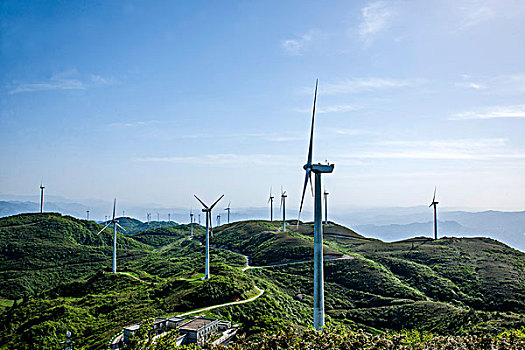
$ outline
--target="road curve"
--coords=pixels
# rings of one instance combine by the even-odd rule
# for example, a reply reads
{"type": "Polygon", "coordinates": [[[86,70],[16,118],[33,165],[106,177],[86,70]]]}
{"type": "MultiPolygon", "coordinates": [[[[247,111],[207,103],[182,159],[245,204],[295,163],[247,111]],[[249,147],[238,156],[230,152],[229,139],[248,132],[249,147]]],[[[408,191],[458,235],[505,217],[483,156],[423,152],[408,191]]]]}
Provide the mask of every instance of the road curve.
{"type": "Polygon", "coordinates": [[[176,315],[178,317],[187,316],[196,313],[209,311],[218,308],[235,305],[246,303],[250,302],[255,300],[264,294],[264,290],[259,288],[260,287],[255,286],[255,287],[259,292],[257,295],[251,298],[244,300],[216,305],[204,308],[176,315]]]}

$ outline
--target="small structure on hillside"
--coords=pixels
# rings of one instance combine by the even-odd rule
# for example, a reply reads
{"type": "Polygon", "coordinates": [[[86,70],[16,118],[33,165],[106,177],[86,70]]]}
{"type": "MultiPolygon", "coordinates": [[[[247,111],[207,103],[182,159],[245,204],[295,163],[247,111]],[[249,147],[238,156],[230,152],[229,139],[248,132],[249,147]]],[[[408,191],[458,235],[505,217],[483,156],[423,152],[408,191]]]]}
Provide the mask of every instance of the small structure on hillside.
{"type": "MultiPolygon", "coordinates": [[[[202,316],[190,318],[173,317],[165,318],[156,318],[153,323],[153,326],[149,333],[151,337],[155,337],[164,336],[169,330],[178,330],[180,335],[177,339],[177,345],[183,345],[193,343],[201,344],[211,340],[211,337],[218,336],[219,344],[226,343],[237,333],[238,325],[231,326],[231,322],[215,319],[207,318],[203,314],[202,316]]],[[[121,349],[125,349],[133,334],[140,328],[142,323],[137,323],[123,328],[122,333],[115,337],[108,347],[113,350],[121,349]]]]}

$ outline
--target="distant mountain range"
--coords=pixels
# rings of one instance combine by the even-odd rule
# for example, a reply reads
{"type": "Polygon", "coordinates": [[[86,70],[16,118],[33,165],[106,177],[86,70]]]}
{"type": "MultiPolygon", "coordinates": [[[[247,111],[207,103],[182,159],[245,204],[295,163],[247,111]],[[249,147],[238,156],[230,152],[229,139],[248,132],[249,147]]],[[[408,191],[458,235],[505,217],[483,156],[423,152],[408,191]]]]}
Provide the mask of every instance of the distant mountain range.
{"type": "MultiPolygon", "coordinates": [[[[416,207],[356,209],[340,211],[335,209],[330,212],[330,219],[352,228],[365,236],[377,238],[386,241],[395,241],[417,236],[433,236],[432,212],[425,205],[416,207]]],[[[438,210],[438,230],[440,236],[458,236],[465,237],[484,236],[493,238],[503,242],[514,248],[525,251],[525,211],[514,212],[490,211],[473,212],[456,210],[452,211],[438,210]]],[[[48,212],[57,212],[79,218],[86,218],[86,211],[90,210],[90,218],[99,221],[103,221],[107,215],[111,215],[112,203],[99,200],[82,200],[83,204],[58,196],[47,196],[44,209],[48,212]]],[[[172,221],[183,223],[189,222],[189,209],[180,207],[166,208],[156,204],[132,205],[117,203],[117,215],[136,218],[142,221],[146,221],[146,213],[152,213],[152,220],[157,220],[157,214],[160,221],[167,221],[169,214],[172,221]]],[[[39,198],[34,196],[0,195],[0,218],[21,213],[36,212],[40,210],[39,198]]],[[[238,208],[232,207],[231,220],[235,221],[251,219],[269,219],[269,209],[265,207],[258,207],[238,208]]],[[[213,213],[222,214],[222,223],[226,223],[226,213],[221,210],[217,210],[213,213]]],[[[309,221],[312,216],[310,212],[304,211],[302,217],[309,221]]],[[[200,209],[194,209],[195,221],[199,221],[200,209]]],[[[280,215],[277,207],[274,211],[274,219],[279,221],[280,215]]],[[[290,208],[287,216],[292,219],[296,209],[290,208]]],[[[200,219],[204,225],[204,216],[200,219]]]]}

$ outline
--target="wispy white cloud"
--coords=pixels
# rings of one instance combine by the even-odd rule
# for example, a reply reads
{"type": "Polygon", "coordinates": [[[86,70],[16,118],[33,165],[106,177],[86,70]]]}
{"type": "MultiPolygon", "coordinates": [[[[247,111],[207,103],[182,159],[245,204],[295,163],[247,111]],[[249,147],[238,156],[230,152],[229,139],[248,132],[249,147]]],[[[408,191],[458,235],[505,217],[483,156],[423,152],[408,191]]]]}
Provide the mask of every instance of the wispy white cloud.
{"type": "Polygon", "coordinates": [[[288,39],[281,41],[281,47],[286,53],[294,55],[300,55],[312,39],[312,33],[307,33],[302,35],[301,35],[292,39],[288,39]]]}
{"type": "Polygon", "coordinates": [[[361,39],[366,43],[370,43],[373,39],[375,35],[388,26],[393,15],[393,11],[386,2],[382,1],[370,3],[361,9],[361,22],[359,28],[359,34],[361,39]]]}
{"type": "MultiPolygon", "coordinates": [[[[392,89],[410,86],[418,83],[418,81],[413,80],[409,80],[385,78],[367,77],[369,78],[357,78],[349,79],[333,83],[322,84],[319,88],[322,93],[328,95],[354,93],[379,90],[392,89]]],[[[311,88],[307,90],[311,93],[311,88]]]]}
{"type": "Polygon", "coordinates": [[[491,19],[495,17],[495,12],[489,5],[487,1],[470,1],[462,6],[460,8],[462,15],[459,26],[461,28],[466,28],[474,26],[491,19]]]}
{"type": "Polygon", "coordinates": [[[372,151],[356,152],[350,154],[342,155],[341,158],[358,159],[403,159],[426,160],[525,160],[525,151],[521,150],[513,150],[506,147],[506,140],[501,138],[495,138],[493,139],[470,139],[448,140],[420,141],[380,141],[373,143],[370,147],[376,149],[372,151]]]}
{"type": "Polygon", "coordinates": [[[466,81],[468,82],[459,82],[455,83],[455,86],[459,87],[472,89],[477,90],[481,90],[486,88],[487,87],[482,84],[470,81],[466,81]]]}
{"type": "Polygon", "coordinates": [[[111,77],[104,77],[97,75],[91,75],[89,80],[85,80],[78,77],[79,75],[76,69],[70,69],[53,75],[48,79],[49,80],[29,83],[18,83],[8,89],[9,94],[15,94],[19,93],[43,91],[60,90],[84,90],[92,86],[103,85],[107,85],[115,83],[115,79],[111,77]]]}
{"type": "Polygon", "coordinates": [[[469,29],[476,26],[481,25],[492,20],[504,18],[506,19],[519,18],[525,11],[525,3],[520,0],[458,0],[459,17],[458,28],[461,29],[469,29]]]}
{"type": "Polygon", "coordinates": [[[236,167],[257,166],[265,166],[269,164],[290,164],[293,158],[281,155],[257,154],[207,154],[209,155],[195,156],[184,156],[162,157],[149,157],[135,158],[134,161],[139,162],[171,163],[178,164],[184,164],[199,165],[236,167]]]}
{"type": "Polygon", "coordinates": [[[459,120],[466,119],[483,119],[506,118],[525,118],[525,104],[520,105],[498,106],[491,107],[473,111],[469,111],[458,113],[453,115],[451,119],[459,120]]]}
{"type": "MultiPolygon", "coordinates": [[[[363,109],[363,107],[355,105],[349,104],[346,104],[342,105],[335,105],[323,107],[316,108],[316,113],[319,114],[338,113],[349,112],[363,109]]],[[[301,109],[297,108],[293,110],[295,111],[293,112],[303,113],[308,113],[312,111],[310,107],[310,109],[301,109]]]]}
{"type": "Polygon", "coordinates": [[[14,94],[26,92],[42,91],[53,90],[82,90],[86,89],[86,85],[82,82],[78,80],[74,79],[69,79],[53,80],[45,82],[25,83],[19,84],[9,90],[9,94],[14,94]]]}

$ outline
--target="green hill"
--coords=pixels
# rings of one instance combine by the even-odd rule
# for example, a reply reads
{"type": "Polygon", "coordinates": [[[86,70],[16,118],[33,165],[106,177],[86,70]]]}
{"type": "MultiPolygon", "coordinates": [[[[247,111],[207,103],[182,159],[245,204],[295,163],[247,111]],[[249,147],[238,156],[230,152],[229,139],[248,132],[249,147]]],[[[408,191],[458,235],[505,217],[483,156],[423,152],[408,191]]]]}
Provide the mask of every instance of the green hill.
{"type": "MultiPolygon", "coordinates": [[[[312,223],[289,224],[286,233],[282,233],[278,222],[250,220],[214,227],[211,254],[212,279],[203,282],[198,279],[203,275],[204,257],[204,228],[195,224],[194,239],[190,239],[190,227],[186,225],[149,229],[124,236],[119,234],[118,269],[143,280],[139,281],[127,275],[104,274],[110,271],[112,234],[109,229],[97,236],[101,226],[95,223],[56,214],[26,214],[0,219],[0,270],[1,278],[0,329],[0,349],[52,348],[68,328],[86,349],[103,349],[112,336],[124,326],[145,318],[172,314],[204,306],[246,298],[254,293],[254,285],[266,291],[254,302],[216,309],[206,314],[242,324],[241,332],[254,340],[263,332],[276,332],[290,325],[300,330],[312,325],[313,273],[311,259],[313,254],[312,223]],[[248,255],[251,267],[245,271],[246,259],[248,255]]],[[[363,328],[373,333],[409,329],[452,335],[497,333],[525,325],[525,254],[496,241],[483,238],[443,238],[436,241],[418,238],[389,244],[364,237],[345,227],[332,223],[325,230],[325,302],[327,321],[345,327],[363,328]]]]}
{"type": "MultiPolygon", "coordinates": [[[[123,233],[127,235],[130,235],[144,231],[157,229],[160,228],[164,228],[179,225],[173,221],[168,222],[166,221],[160,221],[142,222],[136,219],[128,217],[119,217],[118,220],[119,224],[126,230],[123,233]]],[[[109,221],[102,224],[105,226],[109,221]]]]}
{"type": "MultiPolygon", "coordinates": [[[[108,229],[97,235],[102,226],[91,221],[81,220],[55,213],[46,213],[42,214],[22,214],[0,219],[0,297],[11,299],[16,299],[39,292],[44,288],[51,288],[61,281],[78,278],[87,272],[111,266],[113,233],[108,229]]],[[[145,254],[151,247],[119,234],[117,244],[119,259],[125,260],[136,259],[145,254]]]]}

